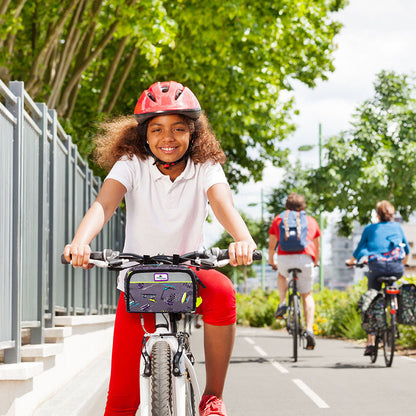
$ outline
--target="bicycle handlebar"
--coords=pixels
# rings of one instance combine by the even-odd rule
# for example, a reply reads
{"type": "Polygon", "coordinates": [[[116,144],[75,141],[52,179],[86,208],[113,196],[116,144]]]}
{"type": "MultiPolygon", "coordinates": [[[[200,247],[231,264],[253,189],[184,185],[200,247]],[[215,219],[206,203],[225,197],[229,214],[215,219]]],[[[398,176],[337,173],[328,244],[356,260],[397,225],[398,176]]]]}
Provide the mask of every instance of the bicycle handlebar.
{"type": "MultiPolygon", "coordinates": [[[[95,251],[90,253],[90,263],[100,267],[107,268],[111,270],[122,270],[136,265],[153,264],[178,264],[189,263],[190,265],[206,269],[221,267],[229,263],[229,256],[228,249],[220,249],[215,247],[202,251],[196,251],[180,255],[157,255],[153,256],[143,255],[139,255],[131,253],[122,253],[108,249],[101,251],[95,251]]],[[[257,261],[262,259],[262,251],[255,250],[253,253],[253,260],[257,261]]],[[[69,264],[63,255],[61,255],[61,264],[69,264]]]]}

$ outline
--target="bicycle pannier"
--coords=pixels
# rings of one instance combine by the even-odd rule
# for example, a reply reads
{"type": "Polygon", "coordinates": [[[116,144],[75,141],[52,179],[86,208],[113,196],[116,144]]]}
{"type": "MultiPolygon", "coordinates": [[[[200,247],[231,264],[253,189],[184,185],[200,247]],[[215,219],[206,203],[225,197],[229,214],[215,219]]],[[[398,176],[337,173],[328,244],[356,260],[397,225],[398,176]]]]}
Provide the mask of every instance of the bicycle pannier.
{"type": "Polygon", "coordinates": [[[387,325],[386,321],[384,304],[383,299],[383,294],[374,289],[368,289],[361,297],[358,303],[357,309],[361,310],[362,328],[368,333],[373,333],[378,330],[382,330],[386,329],[387,325]]]}
{"type": "Polygon", "coordinates": [[[130,269],[126,275],[125,280],[125,293],[126,307],[128,312],[134,312],[143,313],[147,312],[154,313],[166,312],[179,313],[193,312],[196,308],[197,290],[197,278],[194,272],[186,266],[155,266],[140,266],[130,269]]]}
{"type": "Polygon", "coordinates": [[[416,285],[412,284],[405,284],[400,287],[399,297],[398,295],[399,302],[398,319],[398,323],[405,325],[416,325],[416,285]]]}

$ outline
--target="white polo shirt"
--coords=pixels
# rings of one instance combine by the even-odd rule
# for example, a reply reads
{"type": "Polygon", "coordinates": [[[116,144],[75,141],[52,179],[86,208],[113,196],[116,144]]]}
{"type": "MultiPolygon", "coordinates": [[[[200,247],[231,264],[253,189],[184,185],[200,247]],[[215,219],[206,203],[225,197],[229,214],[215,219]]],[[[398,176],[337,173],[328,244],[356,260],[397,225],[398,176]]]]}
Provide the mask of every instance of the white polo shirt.
{"type": "MultiPolygon", "coordinates": [[[[209,162],[202,164],[194,164],[189,158],[185,169],[173,183],[168,176],[161,173],[154,163],[153,157],[143,161],[134,156],[131,161],[125,156],[113,166],[106,179],[110,178],[119,181],[127,190],[125,195],[126,207],[126,226],[124,251],[143,255],[170,254],[182,254],[203,248],[204,242],[204,224],[208,214],[208,204],[207,191],[213,185],[219,183],[227,183],[226,177],[220,164],[213,164],[209,162]]],[[[119,278],[118,289],[124,290],[123,279],[119,278]]]]}

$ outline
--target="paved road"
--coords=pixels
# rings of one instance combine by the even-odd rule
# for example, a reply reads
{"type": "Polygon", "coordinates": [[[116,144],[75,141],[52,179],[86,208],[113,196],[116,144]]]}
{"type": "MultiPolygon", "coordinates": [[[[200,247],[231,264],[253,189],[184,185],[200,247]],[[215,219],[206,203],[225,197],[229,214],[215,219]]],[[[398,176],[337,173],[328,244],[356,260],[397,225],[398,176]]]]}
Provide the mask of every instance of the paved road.
{"type": "MultiPolygon", "coordinates": [[[[294,363],[290,358],[291,348],[291,339],[285,331],[274,331],[264,328],[247,328],[239,327],[226,385],[225,400],[229,416],[273,416],[277,415],[294,416],[334,415],[339,416],[348,415],[381,416],[393,413],[403,416],[415,415],[416,381],[416,360],[401,356],[395,356],[392,368],[385,368],[383,356],[379,356],[377,364],[371,364],[368,358],[363,356],[363,347],[355,343],[338,340],[318,339],[315,351],[300,350],[298,363],[294,363]]],[[[197,362],[197,370],[201,385],[204,386],[204,365],[202,347],[202,329],[193,331],[192,346],[197,362]]]]}

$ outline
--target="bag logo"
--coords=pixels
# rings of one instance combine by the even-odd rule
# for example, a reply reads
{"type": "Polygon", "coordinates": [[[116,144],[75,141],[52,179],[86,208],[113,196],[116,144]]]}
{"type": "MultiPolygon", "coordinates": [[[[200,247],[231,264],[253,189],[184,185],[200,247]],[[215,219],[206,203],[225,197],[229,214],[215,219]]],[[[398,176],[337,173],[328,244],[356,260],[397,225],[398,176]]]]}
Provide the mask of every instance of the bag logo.
{"type": "Polygon", "coordinates": [[[169,274],[167,273],[154,273],[154,281],[168,281],[169,279],[169,274]]]}

